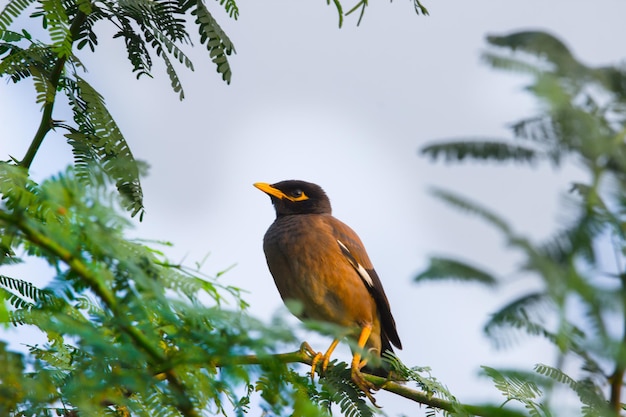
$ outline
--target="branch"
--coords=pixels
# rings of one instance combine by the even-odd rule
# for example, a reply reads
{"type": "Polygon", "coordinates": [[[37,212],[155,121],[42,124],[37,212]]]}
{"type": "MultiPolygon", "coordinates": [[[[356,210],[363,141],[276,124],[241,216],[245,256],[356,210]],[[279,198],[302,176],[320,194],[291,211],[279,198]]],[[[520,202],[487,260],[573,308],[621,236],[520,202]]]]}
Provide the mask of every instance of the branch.
{"type": "MultiPolygon", "coordinates": [[[[155,364],[167,364],[155,373],[155,378],[162,380],[166,379],[176,393],[178,401],[176,406],[185,417],[198,417],[199,415],[186,393],[186,387],[174,372],[175,362],[152,344],[146,335],[137,328],[128,323],[113,292],[102,281],[102,277],[90,269],[83,260],[54,240],[47,236],[23,216],[10,214],[0,210],[0,222],[5,222],[20,230],[29,241],[62,261],[85,282],[119,320],[120,330],[129,336],[141,349],[145,351],[155,364]]],[[[495,407],[485,406],[465,405],[435,397],[431,394],[407,387],[401,383],[396,382],[377,376],[363,373],[363,377],[380,389],[393,393],[418,403],[450,412],[486,417],[495,416],[501,417],[512,416],[519,417],[521,414],[495,407]]],[[[313,355],[304,343],[298,351],[264,356],[252,355],[245,355],[230,357],[222,363],[210,360],[212,366],[221,367],[232,365],[259,365],[271,358],[282,363],[302,363],[310,366],[313,362],[313,355]]]]}
{"type": "MultiPolygon", "coordinates": [[[[86,283],[93,292],[98,296],[117,318],[121,331],[128,335],[155,363],[166,363],[168,358],[161,350],[153,346],[147,336],[126,320],[126,315],[122,312],[115,296],[102,282],[99,276],[90,269],[85,262],[57,242],[47,236],[32,225],[23,216],[13,215],[0,211],[0,221],[4,221],[20,230],[28,240],[61,260],[86,283]]],[[[185,417],[198,417],[199,413],[195,409],[192,402],[186,394],[186,388],[176,375],[173,370],[169,369],[163,373],[175,392],[177,400],[176,406],[185,417]]]]}
{"type": "MultiPolygon", "coordinates": [[[[418,403],[443,410],[453,413],[465,413],[468,415],[488,417],[518,417],[523,416],[523,414],[498,407],[460,404],[434,397],[428,393],[407,387],[401,383],[396,382],[374,375],[363,373],[363,377],[370,382],[381,389],[401,396],[418,403]]],[[[282,363],[300,363],[308,365],[312,365],[313,358],[306,348],[305,350],[304,345],[297,351],[272,355],[269,357],[282,363]]],[[[228,365],[258,365],[267,361],[267,357],[262,357],[255,355],[243,355],[228,358],[228,365]]],[[[218,363],[214,366],[221,367],[227,364],[218,363]]]]}
{"type": "MultiPolygon", "coordinates": [[[[610,384],[610,395],[609,404],[611,409],[619,416],[622,409],[621,398],[621,394],[624,382],[624,378],[626,371],[626,365],[621,355],[617,355],[615,369],[609,380],[610,384]]],[[[621,279],[622,305],[624,307],[626,306],[626,274],[622,273],[620,277],[621,279]]],[[[626,308],[624,308],[623,326],[622,346],[626,346],[626,308]]]]}
{"type": "MultiPolygon", "coordinates": [[[[127,323],[114,295],[101,281],[100,277],[95,273],[78,257],[29,223],[27,219],[21,216],[14,216],[0,210],[0,221],[8,223],[19,229],[29,241],[63,261],[74,272],[81,277],[119,320],[121,330],[125,333],[143,350],[148,354],[155,363],[170,365],[155,374],[158,379],[166,379],[177,393],[178,402],[177,406],[183,415],[189,417],[199,416],[191,401],[185,393],[186,388],[176,375],[173,369],[173,364],[163,352],[153,346],[145,335],[138,328],[127,323]]],[[[400,383],[370,374],[363,374],[364,378],[383,390],[396,394],[418,403],[450,412],[464,412],[471,415],[490,417],[519,416],[520,414],[498,408],[460,404],[434,397],[428,393],[406,387],[400,383]]],[[[258,365],[266,362],[268,357],[283,363],[300,363],[308,365],[312,365],[313,356],[304,346],[293,352],[271,355],[264,357],[256,355],[242,355],[228,358],[227,363],[213,363],[212,366],[221,367],[228,365],[258,365]]]]}
{"type": "MultiPolygon", "coordinates": [[[[166,379],[176,393],[178,401],[176,406],[185,417],[195,417],[199,416],[186,392],[186,388],[174,372],[175,363],[151,343],[147,336],[137,328],[128,323],[113,293],[104,284],[98,274],[91,270],[83,260],[57,242],[46,235],[22,216],[10,214],[0,210],[0,222],[5,222],[20,230],[29,241],[61,260],[89,286],[119,320],[120,329],[132,339],[141,349],[145,351],[155,364],[168,364],[159,371],[155,372],[155,377],[160,380],[166,379]]],[[[429,393],[409,388],[402,384],[369,374],[363,374],[364,378],[381,389],[401,396],[418,403],[450,412],[486,417],[495,416],[501,417],[512,416],[519,417],[521,414],[495,407],[470,405],[466,405],[434,397],[429,393]]],[[[304,345],[297,351],[266,356],[250,355],[234,356],[221,363],[212,361],[212,366],[221,367],[229,365],[257,365],[267,362],[268,358],[284,363],[300,363],[312,366],[313,357],[309,349],[305,349],[304,345]]]]}
{"type": "MultiPolygon", "coordinates": [[[[53,110],[55,102],[54,98],[49,102],[44,105],[42,117],[37,131],[24,157],[18,165],[27,169],[29,169],[39,148],[48,132],[55,126],[52,117],[53,110]]],[[[55,98],[60,78],[68,57],[64,55],[58,58],[51,72],[49,80],[53,88],[53,93],[55,98]]],[[[82,24],[86,21],[87,15],[79,10],[76,15],[70,27],[71,43],[78,35],[82,24]]]]}

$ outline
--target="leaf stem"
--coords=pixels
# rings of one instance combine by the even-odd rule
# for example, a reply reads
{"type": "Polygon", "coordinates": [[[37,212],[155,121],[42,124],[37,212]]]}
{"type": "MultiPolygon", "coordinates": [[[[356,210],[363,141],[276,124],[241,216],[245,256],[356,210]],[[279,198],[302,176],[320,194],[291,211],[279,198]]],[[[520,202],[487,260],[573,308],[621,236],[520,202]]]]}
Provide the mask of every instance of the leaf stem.
{"type": "MultiPolygon", "coordinates": [[[[86,263],[60,244],[47,236],[22,216],[9,214],[0,210],[0,220],[18,228],[26,237],[29,241],[60,259],[74,271],[104,303],[118,319],[120,329],[131,338],[136,345],[145,352],[155,364],[167,363],[168,358],[161,350],[151,343],[147,336],[136,327],[128,323],[113,292],[108,289],[99,276],[88,267],[86,263]]],[[[163,372],[176,395],[177,401],[176,406],[185,417],[198,417],[199,415],[186,393],[186,387],[175,374],[171,368],[163,372]]]]}
{"type": "MultiPolygon", "coordinates": [[[[39,126],[31,143],[23,159],[20,161],[19,166],[23,167],[28,170],[32,163],[36,154],[41,146],[45,137],[50,130],[54,128],[54,122],[52,118],[56,95],[60,79],[68,57],[64,55],[58,58],[50,74],[49,82],[53,88],[53,99],[44,105],[42,117],[39,126]]],[[[73,20],[69,30],[72,44],[77,37],[81,27],[87,18],[86,14],[79,10],[73,20]]]]}
{"type": "MultiPolygon", "coordinates": [[[[623,359],[623,353],[617,354],[615,369],[609,379],[610,385],[610,394],[609,403],[610,407],[615,413],[615,415],[619,415],[622,410],[621,395],[624,382],[624,378],[626,370],[626,364],[623,359]]],[[[623,352],[626,346],[626,273],[621,273],[621,280],[622,303],[623,315],[623,331],[622,342],[620,351],[623,352]]]]}
{"type": "MultiPolygon", "coordinates": [[[[489,417],[519,417],[524,415],[521,413],[504,409],[500,407],[473,405],[462,404],[449,401],[435,397],[426,392],[410,388],[403,384],[396,382],[377,376],[363,373],[363,377],[381,389],[421,404],[436,408],[460,415],[467,415],[489,417]]],[[[284,363],[300,363],[311,366],[313,358],[303,347],[297,351],[270,355],[271,359],[284,363]]],[[[228,365],[256,365],[261,364],[267,361],[268,357],[264,357],[255,355],[244,355],[228,358],[228,365]]],[[[217,363],[213,366],[220,367],[226,365],[217,363]]]]}

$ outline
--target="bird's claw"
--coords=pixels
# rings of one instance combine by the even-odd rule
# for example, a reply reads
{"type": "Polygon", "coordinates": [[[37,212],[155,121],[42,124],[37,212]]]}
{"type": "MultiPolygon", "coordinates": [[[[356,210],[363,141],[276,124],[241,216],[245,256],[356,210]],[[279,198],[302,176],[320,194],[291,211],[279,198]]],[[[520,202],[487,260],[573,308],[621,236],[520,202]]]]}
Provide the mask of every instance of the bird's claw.
{"type": "Polygon", "coordinates": [[[378,408],[381,408],[376,402],[375,398],[373,396],[373,391],[379,390],[377,389],[379,388],[369,381],[364,378],[362,372],[357,368],[353,367],[351,371],[351,377],[352,381],[356,384],[358,388],[362,390],[363,392],[374,406],[378,408]]]}
{"type": "Polygon", "coordinates": [[[312,359],[319,353],[312,349],[312,348],[306,341],[302,343],[300,347],[300,352],[306,354],[312,359]]]}
{"type": "MultiPolygon", "coordinates": [[[[312,384],[314,381],[315,373],[317,366],[319,362],[325,356],[321,352],[317,352],[306,342],[301,343],[300,352],[307,354],[311,359],[311,370],[310,374],[312,384]]],[[[326,368],[324,365],[327,361],[322,362],[322,372],[324,372],[326,368]]]]}
{"type": "MultiPolygon", "coordinates": [[[[317,366],[319,362],[323,357],[323,355],[321,352],[317,352],[313,358],[312,359],[310,376],[311,374],[311,382],[314,382],[315,373],[317,366]]],[[[322,367],[322,371],[320,372],[320,376],[322,375],[326,368],[322,367]]]]}
{"type": "Polygon", "coordinates": [[[321,359],[321,369],[318,374],[323,377],[329,365],[331,355],[338,344],[340,339],[335,339],[331,344],[326,352],[324,353],[314,351],[306,342],[302,343],[301,348],[301,352],[307,354],[311,359],[311,379],[314,383],[314,377],[317,366],[321,359]]]}

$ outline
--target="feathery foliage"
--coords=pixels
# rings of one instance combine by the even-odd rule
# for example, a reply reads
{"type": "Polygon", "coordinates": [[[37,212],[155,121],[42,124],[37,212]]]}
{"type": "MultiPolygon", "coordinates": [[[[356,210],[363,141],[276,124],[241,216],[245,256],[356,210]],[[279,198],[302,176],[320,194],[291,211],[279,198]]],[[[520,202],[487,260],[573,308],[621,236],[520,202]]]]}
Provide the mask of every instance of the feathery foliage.
{"type": "MultiPolygon", "coordinates": [[[[485,62],[497,69],[520,72],[531,79],[527,89],[541,104],[540,113],[511,124],[512,139],[492,142],[458,140],[429,144],[421,152],[435,160],[442,155],[447,162],[467,160],[532,163],[546,161],[556,166],[573,161],[583,166],[589,179],[587,183],[572,183],[567,210],[571,215],[569,221],[547,241],[535,243],[515,231],[501,218],[480,205],[453,193],[437,190],[435,195],[451,205],[481,217],[503,233],[509,246],[521,253],[524,259],[520,267],[520,273],[540,279],[543,289],[516,299],[494,314],[484,331],[499,346],[509,346],[516,336],[530,335],[542,338],[553,344],[559,353],[558,366],[537,365],[535,373],[546,378],[533,382],[531,377],[503,373],[491,368],[484,369],[508,400],[520,401],[531,416],[547,416],[557,412],[559,405],[550,401],[553,385],[560,384],[577,395],[581,414],[588,416],[617,416],[625,408],[622,398],[626,365],[624,358],[626,311],[626,242],[624,232],[626,205],[626,92],[626,72],[623,67],[590,67],[578,61],[562,41],[545,32],[521,32],[503,36],[488,37],[490,48],[484,55],[485,62]],[[606,253],[613,253],[613,265],[606,266],[606,253]],[[566,374],[578,365],[580,378],[566,374]]],[[[436,257],[417,280],[458,277],[460,271],[473,270],[472,266],[459,261],[436,257]]]]}
{"type": "MultiPolygon", "coordinates": [[[[11,305],[11,313],[5,321],[17,325],[28,324],[36,327],[48,336],[49,344],[29,348],[36,371],[26,373],[14,387],[22,393],[7,415],[26,415],[55,410],[61,402],[68,411],[80,410],[81,415],[100,415],[108,409],[124,410],[141,415],[198,415],[194,410],[211,410],[221,413],[227,404],[239,401],[238,386],[249,383],[254,373],[241,372],[236,365],[229,365],[229,358],[236,354],[252,353],[269,358],[276,343],[293,341],[289,331],[265,326],[245,314],[238,289],[203,276],[197,272],[171,265],[153,249],[125,239],[124,233],[129,223],[115,213],[115,207],[103,205],[101,201],[111,201],[103,187],[85,187],[71,170],[39,185],[29,181],[23,169],[4,163],[0,165],[0,189],[4,202],[0,215],[0,228],[3,235],[11,236],[15,247],[45,258],[58,273],[46,289],[40,289],[16,277],[0,276],[0,287],[11,305]],[[30,379],[35,375],[46,383],[33,390],[30,379]]],[[[272,368],[272,375],[288,377],[287,369],[272,368]]]]}
{"type": "MultiPolygon", "coordinates": [[[[82,50],[87,46],[94,53],[98,46],[98,37],[94,29],[98,22],[107,22],[118,30],[112,37],[124,41],[132,71],[139,77],[143,75],[151,76],[154,56],[163,61],[173,89],[182,100],[184,92],[177,70],[174,65],[175,61],[192,70],[194,66],[182,48],[191,43],[186,17],[200,13],[201,18],[197,19],[201,43],[206,43],[211,57],[223,79],[230,82],[231,71],[227,56],[234,52],[234,46],[215,21],[202,0],[124,1],[105,1],[101,2],[52,0],[37,2],[10,0],[0,13],[0,76],[6,76],[15,83],[31,77],[37,94],[36,101],[44,106],[40,125],[25,156],[18,164],[26,168],[30,166],[43,140],[51,129],[58,128],[66,130],[69,144],[72,148],[79,175],[86,179],[90,163],[100,163],[125,199],[125,207],[132,215],[143,214],[143,196],[140,183],[141,166],[133,156],[127,143],[104,104],[104,100],[78,72],[85,69],[73,49],[82,50]],[[27,31],[9,30],[33,8],[30,19],[39,19],[50,37],[50,43],[34,40],[27,31]],[[67,125],[54,120],[53,113],[57,92],[62,92],[67,96],[76,125],[67,125]]],[[[236,19],[239,13],[236,3],[232,0],[219,2],[231,17],[236,19]]]]}
{"type": "Polygon", "coordinates": [[[76,81],[71,90],[70,103],[78,129],[68,127],[69,133],[65,135],[72,146],[76,168],[81,178],[88,180],[92,171],[90,166],[95,163],[99,164],[111,179],[115,179],[117,189],[124,198],[125,208],[130,211],[132,216],[143,210],[143,195],[139,180],[139,167],[132,154],[121,132],[108,111],[101,95],[84,80],[77,76],[76,81]]]}
{"type": "MultiPolygon", "coordinates": [[[[138,77],[151,76],[155,56],[162,60],[172,88],[182,101],[185,93],[174,61],[193,71],[193,64],[184,51],[184,47],[193,44],[188,28],[190,16],[194,16],[200,43],[206,46],[209,57],[223,80],[230,84],[232,77],[232,69],[228,57],[236,52],[233,44],[203,0],[137,0],[133,1],[47,0],[36,2],[28,0],[9,0],[0,13],[0,77],[6,76],[15,83],[31,77],[37,94],[36,102],[42,104],[43,112],[39,127],[24,158],[17,164],[29,168],[49,130],[57,128],[67,130],[68,143],[72,148],[79,174],[86,178],[86,162],[101,163],[125,199],[125,208],[133,215],[144,213],[143,198],[140,182],[140,164],[133,156],[125,138],[104,105],[104,99],[78,73],[85,69],[73,49],[82,50],[87,46],[94,53],[99,45],[95,25],[100,22],[106,22],[116,30],[112,38],[123,40],[132,70],[138,77]],[[10,30],[11,26],[26,18],[26,13],[33,8],[30,19],[38,19],[50,37],[49,43],[33,39],[27,31],[10,30]],[[63,92],[68,97],[76,126],[66,125],[55,120],[53,114],[57,92],[63,92]]],[[[239,18],[239,9],[235,0],[218,0],[219,4],[233,20],[239,18]]],[[[343,9],[339,0],[334,0],[340,19],[340,27],[343,20],[343,9]]],[[[415,10],[425,15],[427,11],[418,0],[414,0],[415,10]]],[[[361,7],[361,18],[367,4],[366,0],[354,7],[361,7]]]]}
{"type": "Polygon", "coordinates": [[[414,278],[418,282],[429,280],[440,280],[446,278],[469,282],[473,281],[487,285],[496,285],[496,278],[489,273],[474,266],[453,259],[441,257],[431,257],[427,268],[414,278]]]}
{"type": "Polygon", "coordinates": [[[535,162],[537,156],[534,149],[524,146],[515,145],[499,141],[477,141],[461,141],[442,143],[436,143],[425,146],[420,150],[423,155],[429,156],[436,161],[438,157],[443,156],[447,162],[454,161],[461,161],[468,158],[479,160],[513,161],[523,163],[535,162]]]}
{"type": "MultiPolygon", "coordinates": [[[[11,397],[0,400],[0,411],[6,416],[42,415],[80,416],[84,415],[181,416],[248,414],[253,401],[270,415],[328,416],[335,407],[343,415],[353,417],[372,416],[375,410],[367,403],[365,394],[354,384],[347,364],[334,361],[316,384],[285,364],[291,362],[312,363],[312,357],[300,351],[289,354],[276,354],[277,347],[296,343],[293,332],[281,322],[269,326],[248,315],[239,289],[222,283],[220,278],[207,277],[199,271],[169,262],[158,249],[124,237],[130,222],[118,214],[119,205],[111,192],[107,174],[98,175],[99,166],[92,166],[92,183],[85,183],[73,168],[38,184],[29,179],[25,169],[0,162],[0,193],[4,199],[0,210],[0,234],[10,240],[14,252],[45,259],[55,272],[53,280],[44,288],[38,288],[22,278],[0,275],[0,295],[8,301],[7,314],[0,316],[0,323],[19,327],[27,325],[46,336],[48,343],[28,346],[28,356],[15,355],[0,344],[0,362],[7,362],[2,380],[12,382],[4,391],[11,397]]],[[[431,376],[427,368],[407,368],[395,357],[387,356],[393,370],[402,380],[415,382],[420,391],[404,388],[404,392],[435,408],[451,409],[461,406],[441,383],[431,376]],[[430,404],[435,395],[445,400],[430,404]]]]}
{"type": "Polygon", "coordinates": [[[528,415],[532,417],[551,416],[549,409],[544,403],[535,402],[540,399],[543,393],[536,383],[532,380],[534,376],[515,371],[506,371],[498,370],[486,366],[482,366],[484,373],[492,379],[496,388],[507,398],[505,402],[515,401],[521,403],[528,412],[528,415]]]}
{"type": "MultiPolygon", "coordinates": [[[[283,324],[267,325],[248,315],[240,289],[224,284],[219,275],[210,278],[196,269],[170,263],[159,249],[126,237],[130,222],[118,213],[122,208],[141,218],[144,208],[140,177],[145,168],[133,155],[102,95],[83,77],[85,70],[77,51],[96,51],[102,43],[95,29],[107,24],[114,28],[113,38],[123,41],[133,74],[151,77],[155,60],[162,60],[173,90],[183,99],[184,93],[177,66],[195,70],[185,51],[193,40],[188,27],[193,25],[223,81],[231,83],[232,71],[228,57],[235,52],[234,44],[223,31],[211,6],[202,0],[91,1],[87,0],[9,0],[0,12],[0,75],[16,83],[32,78],[42,116],[24,159],[0,163],[0,265],[4,266],[38,258],[48,263],[52,280],[40,288],[24,277],[0,275],[0,324],[33,329],[46,338],[47,343],[30,345],[24,354],[13,353],[0,340],[0,414],[10,416],[184,416],[248,414],[255,402],[266,415],[328,416],[334,410],[351,417],[372,416],[375,412],[353,381],[347,364],[334,362],[316,384],[285,364],[295,362],[312,365],[310,352],[275,353],[278,347],[296,343],[292,330],[283,324]],[[29,177],[28,170],[51,129],[63,131],[74,156],[74,166],[38,184],[29,177]],[[35,39],[26,30],[14,28],[27,18],[39,21],[50,41],[35,39]],[[54,118],[54,107],[59,105],[58,93],[64,94],[74,119],[64,123],[54,118]]],[[[461,405],[423,368],[406,368],[395,358],[393,367],[422,391],[402,386],[403,394],[434,409],[452,410],[461,405]]],[[[237,19],[240,12],[235,0],[217,0],[230,18],[237,19]]],[[[427,14],[425,7],[417,0],[413,4],[418,13],[427,14]]],[[[340,0],[334,0],[342,23],[344,15],[340,0]]],[[[368,2],[359,2],[356,7],[362,14],[368,2]]],[[[400,387],[391,381],[378,382],[383,386],[400,387]]],[[[375,382],[379,377],[364,375],[375,382]]]]}

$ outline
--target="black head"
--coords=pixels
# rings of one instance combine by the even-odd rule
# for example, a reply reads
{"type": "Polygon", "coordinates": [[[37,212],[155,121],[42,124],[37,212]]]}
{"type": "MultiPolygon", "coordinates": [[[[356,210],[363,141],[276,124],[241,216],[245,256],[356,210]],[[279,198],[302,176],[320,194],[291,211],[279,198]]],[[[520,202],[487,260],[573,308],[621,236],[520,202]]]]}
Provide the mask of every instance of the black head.
{"type": "Polygon", "coordinates": [[[331,207],[329,199],[321,187],[315,184],[303,181],[295,180],[286,180],[274,184],[260,183],[255,183],[254,186],[269,195],[276,210],[277,217],[296,214],[331,214],[331,207]]]}

